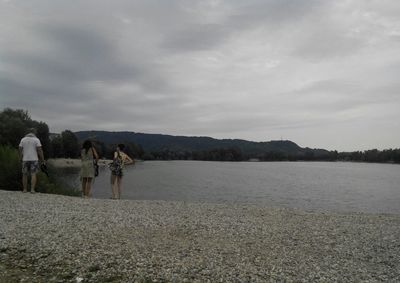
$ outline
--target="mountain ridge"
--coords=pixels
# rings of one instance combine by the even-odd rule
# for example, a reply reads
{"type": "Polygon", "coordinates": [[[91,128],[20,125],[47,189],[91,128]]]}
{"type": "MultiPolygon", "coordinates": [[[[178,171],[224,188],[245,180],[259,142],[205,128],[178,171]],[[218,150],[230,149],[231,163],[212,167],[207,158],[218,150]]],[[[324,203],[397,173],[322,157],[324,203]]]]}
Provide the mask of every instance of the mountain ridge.
{"type": "Polygon", "coordinates": [[[313,149],[306,147],[301,147],[294,142],[289,140],[275,140],[258,142],[241,139],[218,139],[206,136],[177,136],[165,134],[156,134],[140,133],[128,131],[92,131],[79,131],[75,133],[79,140],[91,139],[99,141],[106,144],[133,143],[139,145],[147,152],[173,151],[174,152],[191,152],[208,151],[220,149],[234,149],[238,150],[248,158],[260,158],[267,154],[275,153],[289,157],[289,156],[304,157],[327,156],[331,153],[324,149],[313,149]]]}

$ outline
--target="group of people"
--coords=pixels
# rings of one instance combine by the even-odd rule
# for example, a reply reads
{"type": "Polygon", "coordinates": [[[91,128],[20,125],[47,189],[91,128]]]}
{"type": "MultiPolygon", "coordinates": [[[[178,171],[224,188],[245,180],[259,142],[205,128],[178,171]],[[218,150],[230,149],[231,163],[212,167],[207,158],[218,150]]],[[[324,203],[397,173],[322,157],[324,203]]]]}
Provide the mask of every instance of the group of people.
{"type": "MultiPolygon", "coordinates": [[[[30,178],[30,192],[35,194],[35,191],[37,180],[36,174],[40,171],[41,166],[45,166],[46,162],[44,156],[41,143],[35,134],[35,129],[30,129],[28,134],[20,140],[19,149],[22,165],[22,174],[23,192],[28,192],[29,176],[30,178]]],[[[93,180],[98,173],[98,165],[99,156],[93,144],[89,139],[83,142],[80,155],[81,157],[81,172],[80,174],[82,186],[82,196],[86,198],[91,198],[91,188],[93,180]]],[[[112,199],[120,199],[121,195],[121,191],[122,179],[125,165],[131,164],[135,161],[124,152],[125,145],[119,143],[113,155],[113,159],[109,166],[111,173],[111,183],[112,199]]]]}
{"type": "MultiPolygon", "coordinates": [[[[95,178],[99,156],[93,144],[90,140],[85,140],[82,146],[81,153],[81,172],[82,188],[83,196],[87,198],[91,198],[91,187],[93,179],[95,178]]],[[[122,179],[125,165],[133,164],[134,160],[125,153],[124,152],[125,144],[118,144],[117,148],[113,155],[113,160],[109,167],[111,171],[111,183],[112,199],[120,199],[121,191],[122,179]]]]}

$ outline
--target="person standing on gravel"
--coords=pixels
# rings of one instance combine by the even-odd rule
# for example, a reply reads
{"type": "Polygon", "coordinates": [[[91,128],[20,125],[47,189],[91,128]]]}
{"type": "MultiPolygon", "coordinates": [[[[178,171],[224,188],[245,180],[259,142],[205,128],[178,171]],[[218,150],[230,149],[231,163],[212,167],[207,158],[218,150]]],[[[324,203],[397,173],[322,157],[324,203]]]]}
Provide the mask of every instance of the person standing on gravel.
{"type": "Polygon", "coordinates": [[[36,174],[40,171],[39,162],[40,157],[41,162],[45,164],[44,156],[41,143],[39,139],[35,136],[36,130],[34,129],[30,129],[28,134],[20,140],[19,149],[20,157],[22,161],[22,175],[23,191],[25,194],[28,190],[28,177],[31,176],[30,183],[30,187],[31,193],[35,193],[37,179],[36,174]]]}
{"type": "Polygon", "coordinates": [[[83,198],[91,198],[91,191],[92,181],[96,175],[95,173],[97,164],[99,159],[98,153],[90,140],[85,140],[82,146],[81,153],[81,174],[82,188],[83,198]]]}
{"type": "Polygon", "coordinates": [[[109,165],[111,172],[111,183],[112,195],[112,199],[120,199],[121,195],[121,189],[124,166],[124,165],[133,164],[134,160],[127,155],[127,154],[123,152],[125,145],[120,143],[117,147],[116,151],[114,153],[114,157],[113,162],[109,165]]]}

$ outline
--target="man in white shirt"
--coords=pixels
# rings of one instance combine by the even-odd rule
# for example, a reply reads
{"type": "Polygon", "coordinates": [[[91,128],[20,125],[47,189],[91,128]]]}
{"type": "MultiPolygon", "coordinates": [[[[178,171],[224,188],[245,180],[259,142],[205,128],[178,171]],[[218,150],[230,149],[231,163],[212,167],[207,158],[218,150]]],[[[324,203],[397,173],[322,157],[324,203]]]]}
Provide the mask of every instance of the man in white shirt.
{"type": "Polygon", "coordinates": [[[40,171],[39,162],[39,157],[42,163],[44,161],[44,157],[42,147],[40,140],[34,135],[35,129],[30,129],[28,134],[23,138],[21,140],[19,146],[19,151],[22,158],[22,173],[23,175],[22,179],[23,185],[23,192],[27,192],[28,186],[28,176],[31,176],[31,193],[35,193],[36,181],[37,181],[36,174],[40,171]]]}

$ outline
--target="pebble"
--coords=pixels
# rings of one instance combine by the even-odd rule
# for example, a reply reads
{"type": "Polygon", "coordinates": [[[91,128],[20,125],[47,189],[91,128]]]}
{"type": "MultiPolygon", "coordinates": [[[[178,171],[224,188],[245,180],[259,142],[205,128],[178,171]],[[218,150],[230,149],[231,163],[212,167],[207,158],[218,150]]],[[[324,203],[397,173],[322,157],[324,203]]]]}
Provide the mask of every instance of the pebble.
{"type": "Polygon", "coordinates": [[[217,204],[181,202],[89,199],[43,194],[23,194],[19,192],[0,191],[0,282],[208,282],[264,282],[268,281],[307,282],[311,281],[336,282],[355,282],[400,281],[400,215],[380,214],[343,213],[323,211],[305,211],[282,208],[273,208],[247,205],[217,204]]]}

